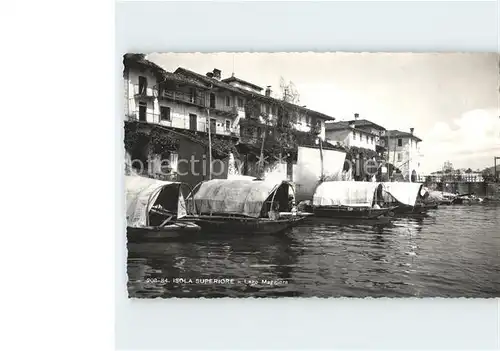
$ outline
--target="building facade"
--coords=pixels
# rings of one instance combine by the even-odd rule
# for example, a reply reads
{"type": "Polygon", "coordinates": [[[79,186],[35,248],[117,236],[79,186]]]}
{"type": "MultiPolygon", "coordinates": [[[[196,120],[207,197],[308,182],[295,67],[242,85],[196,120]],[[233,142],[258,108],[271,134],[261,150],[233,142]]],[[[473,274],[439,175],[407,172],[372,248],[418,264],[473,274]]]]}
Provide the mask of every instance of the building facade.
{"type": "Polygon", "coordinates": [[[420,144],[422,140],[413,134],[415,129],[411,128],[409,133],[396,130],[389,130],[386,134],[386,140],[388,152],[388,161],[398,169],[399,169],[405,181],[409,181],[414,182],[418,181],[420,173],[421,159],[420,144]]]}
{"type": "Polygon", "coordinates": [[[381,161],[386,159],[386,145],[384,137],[386,132],[385,128],[375,123],[365,119],[360,119],[358,114],[356,113],[353,120],[330,123],[326,124],[326,141],[332,144],[337,144],[349,150],[347,159],[350,163],[346,163],[345,171],[350,173],[352,178],[356,180],[363,180],[374,181],[378,179],[382,181],[383,173],[387,171],[386,167],[381,165],[381,161]]]}
{"type": "Polygon", "coordinates": [[[385,140],[384,138],[386,130],[385,128],[365,119],[359,119],[359,114],[356,113],[353,120],[330,123],[327,123],[326,128],[326,140],[332,143],[339,143],[344,146],[361,148],[374,151],[382,155],[386,150],[385,140]]]}
{"type": "Polygon", "coordinates": [[[225,79],[221,79],[222,72],[216,69],[204,75],[180,67],[173,73],[167,72],[160,67],[138,55],[126,55],[124,62],[125,66],[124,75],[125,82],[126,114],[127,119],[159,124],[164,126],[201,132],[207,131],[209,122],[212,132],[222,135],[240,136],[239,121],[245,118],[259,118],[254,111],[250,112],[247,108],[248,102],[252,101],[259,105],[261,115],[266,114],[270,123],[278,119],[278,113],[280,109],[293,111],[294,117],[294,126],[297,131],[309,132],[313,129],[318,129],[320,138],[325,139],[325,121],[334,119],[333,117],[271,97],[271,92],[269,86],[262,95],[263,88],[233,76],[225,79]]]}
{"type": "MultiPolygon", "coordinates": [[[[145,59],[145,55],[127,54],[124,58],[125,118],[126,123],[142,123],[154,125],[163,128],[154,130],[171,130],[191,136],[199,140],[203,138],[208,145],[208,130],[212,137],[212,144],[216,138],[236,145],[250,145],[259,149],[262,139],[273,139],[273,135],[264,136],[267,130],[279,124],[285,119],[293,126],[294,133],[312,135],[318,139],[325,140],[325,121],[335,119],[324,114],[271,97],[271,87],[263,88],[233,76],[222,80],[222,70],[216,69],[203,75],[181,67],[172,72],[168,72],[152,62],[145,59]]],[[[172,175],[178,172],[179,146],[175,146],[163,155],[154,155],[158,160],[166,158],[171,159],[170,168],[172,175]]],[[[131,154],[140,154],[134,150],[131,154]]]]}

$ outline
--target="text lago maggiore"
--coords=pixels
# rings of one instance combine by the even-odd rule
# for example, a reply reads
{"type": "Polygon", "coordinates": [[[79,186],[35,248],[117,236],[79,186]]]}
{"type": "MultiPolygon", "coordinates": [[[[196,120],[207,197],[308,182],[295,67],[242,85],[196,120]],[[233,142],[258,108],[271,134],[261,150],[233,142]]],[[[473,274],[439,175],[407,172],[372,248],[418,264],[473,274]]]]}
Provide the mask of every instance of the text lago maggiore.
{"type": "Polygon", "coordinates": [[[223,278],[147,278],[144,282],[151,284],[167,284],[171,283],[176,284],[185,284],[208,285],[235,285],[239,284],[250,285],[284,285],[288,284],[288,281],[280,279],[245,279],[223,278]]]}

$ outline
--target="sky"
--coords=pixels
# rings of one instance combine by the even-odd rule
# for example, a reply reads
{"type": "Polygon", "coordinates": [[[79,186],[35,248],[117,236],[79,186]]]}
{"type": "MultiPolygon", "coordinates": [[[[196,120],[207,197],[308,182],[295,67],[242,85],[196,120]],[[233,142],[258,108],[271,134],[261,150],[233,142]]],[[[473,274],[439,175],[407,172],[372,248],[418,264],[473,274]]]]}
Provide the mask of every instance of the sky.
{"type": "Polygon", "coordinates": [[[222,72],[222,78],[230,77],[233,72],[236,77],[249,81],[264,88],[270,85],[274,94],[279,94],[280,78],[293,82],[300,95],[300,104],[334,117],[337,121],[353,119],[354,113],[359,113],[361,118],[368,119],[389,129],[408,131],[413,127],[415,135],[422,139],[421,173],[425,174],[441,169],[445,161],[451,161],[455,169],[464,168],[481,169],[492,166],[494,156],[500,156],[499,53],[493,53],[326,53],[219,53],[213,54],[191,53],[174,54],[152,53],[146,57],[170,72],[182,67],[204,74],[218,67],[222,72]]]}

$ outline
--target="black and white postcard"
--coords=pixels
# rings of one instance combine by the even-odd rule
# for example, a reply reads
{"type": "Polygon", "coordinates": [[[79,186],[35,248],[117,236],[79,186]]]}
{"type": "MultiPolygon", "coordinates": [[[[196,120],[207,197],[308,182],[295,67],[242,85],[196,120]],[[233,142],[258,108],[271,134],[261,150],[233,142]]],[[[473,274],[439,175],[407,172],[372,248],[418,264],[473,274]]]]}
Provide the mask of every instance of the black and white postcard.
{"type": "Polygon", "coordinates": [[[493,53],[182,53],[128,53],[123,56],[124,191],[126,195],[126,220],[128,292],[129,298],[366,297],[500,297],[500,161],[499,54],[493,53]]]}

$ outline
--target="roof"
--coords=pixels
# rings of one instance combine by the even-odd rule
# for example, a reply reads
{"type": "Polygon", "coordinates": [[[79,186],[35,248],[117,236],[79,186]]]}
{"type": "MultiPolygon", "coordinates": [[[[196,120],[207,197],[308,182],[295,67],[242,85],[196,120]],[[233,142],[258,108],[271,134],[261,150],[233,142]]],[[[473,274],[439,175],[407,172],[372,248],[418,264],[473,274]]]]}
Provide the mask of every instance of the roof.
{"type": "Polygon", "coordinates": [[[181,67],[177,68],[175,72],[171,73],[166,71],[158,65],[146,59],[144,54],[137,54],[129,53],[124,55],[123,63],[125,67],[139,66],[150,69],[157,77],[158,80],[172,80],[180,83],[193,85],[201,89],[209,89],[212,85],[224,89],[246,96],[250,96],[265,101],[276,104],[285,104],[286,106],[296,108],[301,111],[316,116],[325,120],[335,120],[334,117],[297,105],[257,93],[253,93],[247,90],[235,87],[227,82],[234,80],[255,87],[256,89],[263,90],[258,86],[235,77],[220,80],[203,75],[181,67]]]}
{"type": "Polygon", "coordinates": [[[240,79],[236,77],[232,76],[233,77],[227,78],[222,80],[222,82],[230,83],[231,82],[236,82],[245,85],[249,86],[257,90],[263,90],[263,88],[256,85],[247,81],[240,79]]]}
{"type": "Polygon", "coordinates": [[[197,212],[201,214],[206,213],[240,214],[256,218],[260,217],[263,206],[272,193],[282,184],[288,184],[287,182],[264,180],[240,179],[216,179],[201,183],[199,188],[194,195],[194,200],[197,212]]]}
{"type": "Polygon", "coordinates": [[[144,54],[125,54],[123,62],[125,68],[135,67],[139,67],[151,70],[154,75],[156,76],[159,81],[166,80],[176,81],[178,83],[186,84],[195,86],[201,89],[206,89],[206,86],[193,79],[186,77],[182,75],[169,72],[166,71],[158,65],[146,59],[144,54]]]}
{"type": "Polygon", "coordinates": [[[158,65],[146,59],[144,54],[138,54],[128,53],[123,56],[123,63],[125,67],[136,66],[141,66],[145,68],[149,68],[150,69],[155,73],[162,75],[166,73],[166,71],[158,65]]]}
{"type": "Polygon", "coordinates": [[[205,87],[208,88],[211,86],[213,86],[229,90],[238,93],[243,94],[244,91],[233,86],[223,81],[203,75],[181,67],[178,67],[174,73],[174,74],[178,74],[184,76],[190,76],[195,78],[204,83],[205,87]]]}
{"type": "Polygon", "coordinates": [[[329,123],[325,124],[325,129],[328,131],[340,130],[353,129],[350,127],[350,123],[345,121],[338,121],[340,122],[329,123]]]}
{"type": "Polygon", "coordinates": [[[189,70],[181,67],[180,67],[173,73],[177,74],[190,76],[200,80],[207,85],[211,84],[220,88],[227,89],[245,96],[250,96],[254,98],[262,101],[266,101],[272,104],[283,104],[289,107],[296,108],[301,111],[309,114],[314,115],[325,120],[335,120],[335,118],[319,112],[297,105],[281,100],[268,96],[263,95],[259,93],[253,93],[247,90],[232,86],[232,85],[226,82],[228,78],[220,81],[214,78],[211,78],[206,76],[189,70]]]}
{"type": "Polygon", "coordinates": [[[355,127],[351,127],[352,123],[352,121],[340,121],[338,122],[325,124],[325,130],[328,131],[340,131],[349,130],[358,131],[359,133],[363,133],[375,136],[380,136],[376,134],[366,130],[357,128],[355,125],[355,127]]]}
{"type": "Polygon", "coordinates": [[[189,85],[195,86],[201,89],[209,89],[206,86],[191,78],[183,76],[179,74],[168,72],[167,71],[163,78],[166,80],[172,80],[178,82],[176,83],[181,83],[189,85]]]}
{"type": "Polygon", "coordinates": [[[369,126],[374,127],[380,130],[386,130],[385,128],[375,123],[365,119],[355,119],[347,122],[350,123],[354,123],[356,127],[362,127],[369,126]]]}
{"type": "Polygon", "coordinates": [[[316,189],[313,198],[313,206],[362,206],[371,207],[376,193],[377,189],[382,187],[381,183],[375,182],[343,181],[328,181],[320,184],[316,189]]]}
{"type": "MultiPolygon", "coordinates": [[[[182,183],[176,182],[169,182],[138,176],[125,176],[126,194],[126,209],[127,225],[131,227],[143,227],[148,225],[148,214],[160,194],[162,188],[169,186],[178,186],[182,183]]],[[[183,198],[178,200],[183,203],[184,205],[183,198]]]]}
{"type": "Polygon", "coordinates": [[[412,138],[418,141],[422,141],[422,140],[413,134],[396,130],[391,130],[387,131],[387,137],[399,137],[412,138]]]}
{"type": "Polygon", "coordinates": [[[422,188],[424,183],[400,182],[386,182],[381,184],[383,184],[384,190],[391,194],[396,200],[406,205],[414,206],[422,188]]]}

